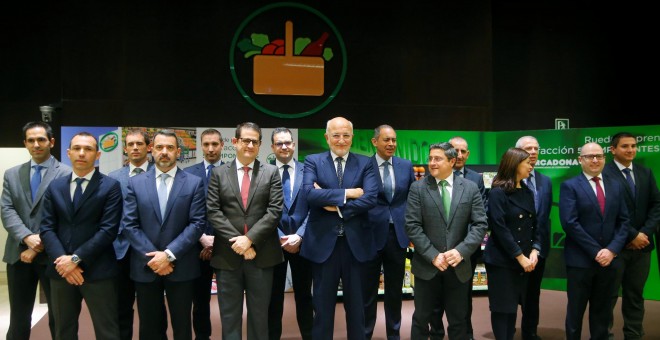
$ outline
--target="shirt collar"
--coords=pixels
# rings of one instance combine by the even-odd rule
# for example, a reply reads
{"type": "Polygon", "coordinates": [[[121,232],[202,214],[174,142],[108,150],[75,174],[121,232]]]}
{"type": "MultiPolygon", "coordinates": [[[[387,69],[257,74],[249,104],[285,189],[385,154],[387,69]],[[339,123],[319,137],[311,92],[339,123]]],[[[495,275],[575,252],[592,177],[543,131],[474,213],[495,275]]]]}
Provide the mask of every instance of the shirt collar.
{"type": "MultiPolygon", "coordinates": [[[[447,182],[449,187],[453,187],[454,176],[453,171],[448,177],[443,180],[446,180],[447,182]]],[[[439,179],[435,178],[436,182],[440,188],[441,185],[441,181],[444,179],[437,180],[439,179]]]]}
{"type": "Polygon", "coordinates": [[[84,176],[81,177],[77,176],[73,171],[72,173],[71,182],[76,182],[74,181],[78,178],[83,178],[88,181],[91,181],[91,179],[96,171],[96,168],[93,169],[93,170],[84,176]]]}
{"type": "MultiPolygon", "coordinates": [[[[336,162],[336,158],[339,157],[339,156],[334,153],[335,152],[330,151],[333,162],[336,162]]],[[[346,163],[348,156],[350,152],[347,152],[342,158],[344,163],[346,163]]]]}
{"type": "MultiPolygon", "coordinates": [[[[178,167],[176,166],[166,172],[170,177],[174,178],[177,172],[178,167]]],[[[155,167],[155,172],[156,178],[159,178],[162,173],[163,175],[163,172],[157,167],[155,167]]]]}
{"type": "Polygon", "coordinates": [[[279,170],[280,169],[281,169],[284,164],[289,165],[289,167],[293,170],[295,170],[295,162],[292,158],[290,162],[288,163],[284,163],[277,159],[275,160],[275,164],[279,170]]]}
{"type": "MultiPolygon", "coordinates": [[[[618,162],[619,161],[614,160],[615,163],[619,169],[621,171],[626,168],[625,166],[618,162]]],[[[633,170],[633,163],[631,162],[630,166],[626,167],[629,168],[632,172],[633,170]]]]}
{"type": "MultiPolygon", "coordinates": [[[[381,156],[376,153],[375,156],[378,166],[383,166],[383,163],[387,160],[384,160],[381,156]]],[[[392,158],[386,161],[388,161],[390,165],[393,165],[392,160],[392,158]]]]}
{"type": "Polygon", "coordinates": [[[30,160],[30,164],[31,168],[35,166],[35,165],[39,165],[43,168],[47,168],[51,165],[53,158],[52,154],[47,160],[39,164],[34,161],[34,159],[32,159],[30,160]]]}
{"type": "Polygon", "coordinates": [[[142,165],[136,166],[129,162],[129,174],[134,172],[133,171],[137,168],[139,168],[143,170],[143,172],[146,172],[148,168],[148,160],[146,160],[142,165]]]}
{"type": "Polygon", "coordinates": [[[602,181],[603,180],[602,173],[602,172],[596,176],[593,176],[589,175],[585,172],[583,172],[584,176],[586,177],[589,182],[590,180],[591,182],[592,178],[597,177],[602,181]]]}
{"type": "MultiPolygon", "coordinates": [[[[208,167],[211,163],[209,162],[205,159],[203,159],[204,167],[206,169],[208,169],[208,167]]],[[[222,160],[217,161],[219,162],[213,163],[214,167],[216,167],[220,166],[222,162],[220,161],[222,160]]]]}
{"type": "Polygon", "coordinates": [[[250,168],[250,169],[254,169],[254,165],[255,161],[254,160],[250,163],[246,165],[241,164],[241,163],[236,157],[236,159],[235,161],[238,168],[241,169],[246,166],[250,168]]]}

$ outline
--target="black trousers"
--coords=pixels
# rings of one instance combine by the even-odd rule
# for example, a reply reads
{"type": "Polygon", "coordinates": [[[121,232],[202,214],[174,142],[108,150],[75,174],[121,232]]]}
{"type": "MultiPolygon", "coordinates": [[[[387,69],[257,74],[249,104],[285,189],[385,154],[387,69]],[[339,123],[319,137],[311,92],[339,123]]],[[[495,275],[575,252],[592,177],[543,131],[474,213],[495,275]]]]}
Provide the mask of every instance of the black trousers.
{"type": "Polygon", "coordinates": [[[50,295],[50,281],[45,275],[46,264],[36,263],[24,263],[20,261],[13,264],[7,264],[7,275],[10,311],[10,319],[8,331],[6,335],[6,340],[29,340],[31,332],[31,322],[38,284],[41,283],[45,293],[48,305],[49,329],[50,327],[51,337],[55,338],[55,328],[54,317],[52,311],[50,295]]]}
{"type": "Polygon", "coordinates": [[[198,278],[194,280],[192,316],[192,323],[196,340],[207,340],[210,338],[212,331],[210,316],[210,307],[211,289],[213,273],[214,271],[210,265],[210,261],[200,260],[200,264],[201,274],[198,278]]]}
{"type": "Polygon", "coordinates": [[[140,340],[158,340],[162,339],[162,333],[154,330],[164,330],[167,326],[167,312],[164,305],[164,299],[166,299],[172,325],[173,337],[176,340],[188,340],[192,339],[191,315],[193,292],[193,280],[174,282],[158,277],[155,281],[146,283],[140,282],[135,283],[137,295],[137,302],[139,319],[140,323],[139,328],[139,336],[140,340]]]}
{"type": "MultiPolygon", "coordinates": [[[[651,253],[625,249],[619,254],[618,258],[622,264],[617,268],[617,274],[614,293],[612,297],[612,308],[615,307],[618,296],[619,287],[621,288],[622,298],[621,308],[624,324],[623,328],[624,338],[630,340],[644,338],[643,320],[645,313],[643,291],[650,271],[651,253]]],[[[611,328],[612,322],[609,323],[611,328]]]]}
{"type": "Polygon", "coordinates": [[[525,301],[522,305],[522,313],[521,328],[523,339],[530,337],[537,334],[537,329],[540,315],[539,310],[540,295],[541,285],[545,267],[546,259],[538,256],[538,262],[534,270],[528,274],[528,283],[525,297],[525,301]]]}
{"type": "Polygon", "coordinates": [[[291,274],[296,306],[296,317],[302,340],[307,340],[312,339],[313,314],[312,293],[312,270],[310,262],[297,254],[292,254],[284,251],[284,262],[274,267],[272,290],[268,316],[269,340],[280,340],[282,332],[282,320],[284,305],[284,292],[286,280],[287,268],[287,263],[291,268],[291,274]]]}
{"type": "Polygon", "coordinates": [[[616,258],[609,267],[580,268],[567,266],[567,295],[568,299],[565,328],[566,326],[566,339],[571,340],[577,340],[581,338],[583,317],[588,303],[589,307],[589,324],[591,339],[597,340],[602,339],[608,339],[608,325],[612,315],[611,298],[616,288],[615,284],[616,274],[616,266],[618,266],[618,261],[616,258]]]}

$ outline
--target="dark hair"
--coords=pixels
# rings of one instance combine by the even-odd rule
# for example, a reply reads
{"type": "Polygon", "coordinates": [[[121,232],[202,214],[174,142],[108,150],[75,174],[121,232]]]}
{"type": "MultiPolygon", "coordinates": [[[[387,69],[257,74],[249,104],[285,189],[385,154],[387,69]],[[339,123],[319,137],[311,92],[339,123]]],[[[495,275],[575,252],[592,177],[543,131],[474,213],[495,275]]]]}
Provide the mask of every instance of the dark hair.
{"type": "Polygon", "coordinates": [[[159,135],[161,135],[169,137],[175,137],[176,143],[176,148],[180,148],[183,143],[181,139],[173,130],[165,129],[164,130],[160,130],[155,133],[154,136],[154,140],[159,135]]]}
{"type": "Polygon", "coordinates": [[[384,129],[388,128],[394,130],[390,125],[384,124],[379,126],[374,129],[374,133],[373,138],[377,140],[380,134],[382,129],[384,129]]]}
{"type": "Polygon", "coordinates": [[[429,148],[429,152],[432,150],[436,149],[440,149],[444,151],[445,156],[446,156],[448,161],[457,157],[457,152],[453,146],[448,142],[444,142],[440,143],[431,144],[429,148]]]}
{"type": "Polygon", "coordinates": [[[94,140],[96,144],[96,150],[99,151],[99,146],[97,138],[95,136],[88,132],[82,131],[84,132],[79,132],[77,133],[73,136],[72,137],[69,144],[69,149],[71,149],[71,143],[74,138],[78,136],[85,136],[92,137],[94,140]]]}
{"type": "MultiPolygon", "coordinates": [[[[141,135],[144,139],[145,144],[148,145],[150,144],[150,138],[149,134],[145,130],[138,128],[131,128],[133,129],[129,129],[126,133],[126,136],[131,135],[141,135]]],[[[125,140],[124,143],[125,145],[125,140]]]]}
{"type": "Polygon", "coordinates": [[[529,153],[523,149],[513,147],[515,148],[510,148],[503,154],[496,174],[493,180],[492,185],[493,188],[500,187],[506,192],[511,192],[515,190],[517,185],[516,180],[517,167],[520,163],[529,158],[529,153]]]}
{"type": "Polygon", "coordinates": [[[618,133],[617,133],[611,137],[610,146],[616,148],[621,138],[625,138],[630,137],[635,139],[636,142],[637,140],[636,136],[631,133],[627,132],[620,132],[618,133]]]}
{"type": "Polygon", "coordinates": [[[283,127],[278,127],[274,129],[271,135],[271,143],[274,144],[274,135],[280,133],[289,133],[293,138],[293,135],[289,128],[283,127]]]}
{"type": "Polygon", "coordinates": [[[235,138],[241,138],[241,133],[243,129],[251,129],[257,131],[259,136],[259,141],[263,140],[262,139],[262,137],[261,128],[255,123],[249,122],[245,122],[238,125],[235,132],[235,138]]]}
{"type": "Polygon", "coordinates": [[[22,130],[24,139],[26,136],[27,130],[40,127],[44,129],[46,131],[47,137],[49,140],[53,138],[53,132],[52,127],[48,124],[42,121],[31,121],[33,122],[29,122],[23,126],[22,130]]]}
{"type": "Polygon", "coordinates": [[[207,129],[202,132],[201,135],[200,139],[207,135],[218,135],[222,141],[222,134],[218,130],[211,128],[209,129],[207,129]]]}

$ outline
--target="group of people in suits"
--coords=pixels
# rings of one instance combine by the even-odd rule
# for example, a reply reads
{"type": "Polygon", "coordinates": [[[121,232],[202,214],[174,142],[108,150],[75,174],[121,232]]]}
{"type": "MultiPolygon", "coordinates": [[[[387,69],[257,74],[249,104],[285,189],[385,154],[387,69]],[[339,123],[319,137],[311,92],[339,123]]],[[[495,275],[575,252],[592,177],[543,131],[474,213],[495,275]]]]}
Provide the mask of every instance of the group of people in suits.
{"type": "MultiPolygon", "coordinates": [[[[210,302],[211,278],[216,277],[223,339],[241,339],[244,298],[248,310],[247,339],[280,339],[287,268],[290,267],[300,334],[302,339],[332,339],[338,286],[342,282],[348,339],[371,339],[375,328],[380,273],[384,278],[385,329],[388,339],[400,339],[402,287],[408,245],[413,244],[412,273],[416,276],[411,335],[412,339],[441,339],[446,334],[441,318],[446,314],[449,339],[474,339],[471,322],[471,282],[485,233],[491,231],[483,255],[489,277],[489,296],[493,334],[498,339],[513,339],[518,305],[522,305],[522,339],[538,339],[540,285],[549,250],[552,186],[548,177],[534,170],[540,152],[537,139],[526,135],[503,155],[488,196],[481,175],[465,166],[470,150],[462,136],[429,146],[428,176],[416,182],[410,161],[396,157],[396,131],[389,125],[378,126],[371,141],[376,151],[372,158],[351,152],[354,125],[342,116],[327,121],[325,136],[329,151],[307,156],[302,164],[293,158],[296,146],[291,130],[277,127],[270,137],[275,164],[261,163],[257,158],[263,140],[259,125],[249,122],[239,124],[231,141],[236,150],[236,160],[222,164],[220,157],[224,142],[219,130],[207,129],[200,134],[204,161],[182,170],[177,165],[183,143],[173,130],[158,130],[152,138],[140,129],[126,131],[124,147],[129,164],[104,176],[93,165],[100,156],[97,138],[83,131],[72,137],[67,153],[73,167],[61,164],[50,154],[55,142],[50,125],[40,122],[27,123],[22,131],[32,160],[6,171],[2,196],[2,221],[9,234],[4,258],[7,268],[11,314],[7,339],[29,339],[31,313],[38,281],[44,287],[49,307],[49,326],[54,339],[76,339],[82,300],[88,305],[97,339],[132,339],[133,305],[137,299],[140,339],[167,339],[168,313],[174,339],[211,338],[210,302]]],[[[583,313],[589,303],[591,338],[604,339],[611,333],[612,313],[621,286],[623,295],[624,334],[631,339],[643,338],[643,287],[649,273],[653,236],[660,220],[660,195],[652,171],[634,162],[638,139],[628,132],[612,136],[610,150],[615,160],[605,165],[603,148],[593,142],[582,146],[579,158],[583,173],[561,184],[559,210],[561,223],[566,233],[567,295],[566,337],[580,339],[583,313]]]]}

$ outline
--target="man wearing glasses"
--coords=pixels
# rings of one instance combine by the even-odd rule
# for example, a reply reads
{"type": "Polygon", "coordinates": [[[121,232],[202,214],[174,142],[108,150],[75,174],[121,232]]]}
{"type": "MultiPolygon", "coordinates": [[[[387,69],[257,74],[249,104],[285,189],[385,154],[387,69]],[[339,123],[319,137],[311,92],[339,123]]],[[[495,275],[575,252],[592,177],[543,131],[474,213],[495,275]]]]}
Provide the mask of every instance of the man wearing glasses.
{"type": "Polygon", "coordinates": [[[616,268],[620,265],[617,256],[624,247],[629,227],[628,211],[625,205],[624,189],[615,179],[601,174],[604,167],[604,153],[602,147],[596,143],[587,143],[582,148],[579,160],[583,173],[562,183],[560,189],[559,205],[560,221],[566,235],[564,250],[566,262],[568,303],[566,317],[566,338],[570,340],[582,338],[582,319],[588,303],[589,309],[590,338],[595,339],[608,339],[608,324],[612,315],[611,298],[615,289],[616,268]]]}
{"type": "Polygon", "coordinates": [[[215,269],[218,286],[218,301],[220,309],[223,339],[242,339],[243,296],[245,295],[248,313],[247,339],[268,339],[268,308],[270,300],[274,267],[283,261],[283,257],[277,232],[277,226],[282,213],[283,198],[281,182],[277,167],[259,162],[257,158],[262,138],[261,129],[256,123],[247,122],[238,125],[232,143],[236,150],[236,159],[219,167],[212,172],[207,193],[208,222],[213,226],[215,233],[211,266],[215,269]]]}

